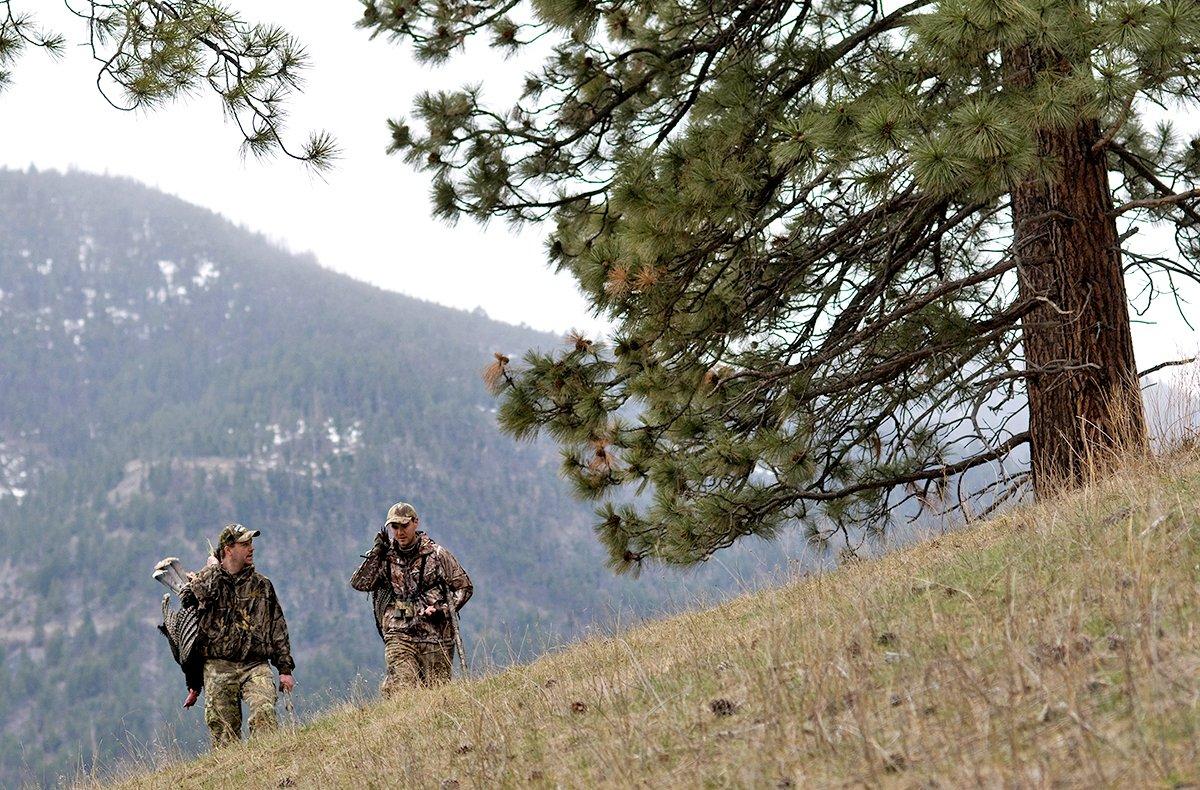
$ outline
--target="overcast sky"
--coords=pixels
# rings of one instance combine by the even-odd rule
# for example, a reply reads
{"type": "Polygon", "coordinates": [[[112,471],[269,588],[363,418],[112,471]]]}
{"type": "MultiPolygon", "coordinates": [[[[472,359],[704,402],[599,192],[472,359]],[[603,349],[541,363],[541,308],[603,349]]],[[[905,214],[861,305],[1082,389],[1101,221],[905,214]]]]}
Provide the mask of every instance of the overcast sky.
{"type": "MultiPolygon", "coordinates": [[[[357,0],[299,3],[272,0],[236,0],[249,20],[282,23],[307,45],[312,63],[305,91],[292,100],[290,127],[298,143],[307,130],[325,128],[335,135],[345,155],[323,179],[285,158],[263,163],[239,159],[237,130],[223,120],[217,98],[203,95],[156,113],[122,113],[111,108],[95,90],[96,67],[86,49],[75,45],[86,35],[79,21],[65,15],[58,0],[17,0],[17,9],[36,10],[44,24],[68,35],[72,50],[57,64],[36,50],[26,53],[16,65],[13,84],[0,96],[0,166],[75,169],[128,176],[211,209],[296,251],[312,251],[325,266],[379,286],[467,310],[481,307],[493,318],[559,332],[575,326],[595,333],[604,323],[590,315],[570,276],[549,271],[543,251],[544,225],[518,233],[500,222],[483,229],[469,220],[450,227],[429,218],[428,176],[415,172],[398,157],[387,157],[387,117],[407,115],[414,95],[422,89],[457,87],[466,82],[486,82],[485,96],[504,101],[514,95],[526,65],[503,61],[482,47],[436,72],[413,62],[403,48],[354,28],[361,7],[357,0]]],[[[1138,360],[1141,368],[1197,350],[1198,338],[1165,308],[1154,311],[1158,327],[1134,323],[1138,360]]],[[[1142,244],[1160,253],[1170,249],[1166,234],[1141,233],[1142,244]]]]}

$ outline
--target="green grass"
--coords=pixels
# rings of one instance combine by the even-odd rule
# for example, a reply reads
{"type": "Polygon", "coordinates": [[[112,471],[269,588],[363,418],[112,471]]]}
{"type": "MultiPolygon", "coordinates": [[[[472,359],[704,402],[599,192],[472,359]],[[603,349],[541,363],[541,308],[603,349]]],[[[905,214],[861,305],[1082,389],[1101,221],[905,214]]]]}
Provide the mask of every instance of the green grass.
{"type": "Polygon", "coordinates": [[[413,693],[408,699],[343,707],[310,724],[185,762],[122,777],[127,787],[382,787],[603,786],[796,787],[817,785],[1176,786],[1200,782],[1198,602],[1200,595],[1200,458],[1188,455],[1137,466],[1061,499],[1038,504],[881,558],[854,562],[837,571],[603,638],[595,638],[494,676],[413,693]]]}

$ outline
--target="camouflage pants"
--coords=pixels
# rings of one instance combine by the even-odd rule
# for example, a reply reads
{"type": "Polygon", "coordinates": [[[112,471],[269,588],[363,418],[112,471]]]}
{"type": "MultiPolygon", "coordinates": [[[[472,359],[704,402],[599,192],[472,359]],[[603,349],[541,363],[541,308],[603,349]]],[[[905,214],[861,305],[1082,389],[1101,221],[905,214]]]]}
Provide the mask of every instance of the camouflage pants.
{"type": "Polygon", "coordinates": [[[385,698],[391,698],[404,689],[420,686],[430,687],[448,682],[451,677],[451,665],[454,649],[453,644],[432,643],[415,641],[399,634],[385,634],[385,654],[386,672],[381,687],[381,695],[385,698]]]}
{"type": "Polygon", "coordinates": [[[240,739],[242,720],[241,702],[245,701],[249,709],[249,730],[251,735],[275,730],[278,725],[276,711],[277,692],[272,672],[267,663],[249,663],[210,659],[204,665],[205,718],[214,747],[240,739]]]}

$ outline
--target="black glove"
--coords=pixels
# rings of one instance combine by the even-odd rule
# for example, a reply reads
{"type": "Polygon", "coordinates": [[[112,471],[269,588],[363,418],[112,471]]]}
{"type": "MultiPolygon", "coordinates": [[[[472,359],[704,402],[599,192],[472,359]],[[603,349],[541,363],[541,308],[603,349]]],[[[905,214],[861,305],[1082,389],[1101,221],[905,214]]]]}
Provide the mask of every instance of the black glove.
{"type": "Polygon", "coordinates": [[[375,535],[375,541],[371,551],[381,553],[386,552],[390,542],[390,538],[384,529],[375,535]]]}

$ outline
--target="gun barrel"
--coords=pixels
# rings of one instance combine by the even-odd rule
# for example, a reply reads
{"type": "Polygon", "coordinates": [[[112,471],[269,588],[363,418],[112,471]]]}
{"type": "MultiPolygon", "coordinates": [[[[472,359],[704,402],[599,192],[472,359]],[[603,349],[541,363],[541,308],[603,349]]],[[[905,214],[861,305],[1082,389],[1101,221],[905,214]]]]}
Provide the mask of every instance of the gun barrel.
{"type": "Polygon", "coordinates": [[[455,646],[459,655],[460,666],[463,679],[467,678],[469,671],[465,654],[465,649],[461,635],[459,615],[454,610],[452,625],[454,629],[455,646]]]}
{"type": "Polygon", "coordinates": [[[443,593],[449,613],[453,630],[455,646],[458,655],[463,680],[468,676],[468,669],[462,637],[457,604],[457,593],[450,590],[449,585],[443,584],[443,593]]]}

